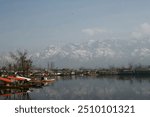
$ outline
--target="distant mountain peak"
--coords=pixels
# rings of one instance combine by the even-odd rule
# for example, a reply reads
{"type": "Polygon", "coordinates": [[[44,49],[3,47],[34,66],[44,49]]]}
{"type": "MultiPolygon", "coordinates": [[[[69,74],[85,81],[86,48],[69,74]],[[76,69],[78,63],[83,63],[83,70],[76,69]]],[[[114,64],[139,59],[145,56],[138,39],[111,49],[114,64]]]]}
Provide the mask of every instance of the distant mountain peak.
{"type": "MultiPolygon", "coordinates": [[[[150,63],[150,42],[148,39],[141,42],[138,38],[138,40],[134,40],[116,39],[110,39],[104,40],[90,40],[80,43],[75,43],[67,44],[61,47],[55,46],[56,45],[51,45],[47,47],[39,52],[32,54],[32,57],[35,64],[38,64],[46,66],[47,63],[53,61],[57,67],[94,67],[101,67],[116,66],[120,66],[127,65],[130,63],[134,64],[138,64],[149,65],[150,63]]],[[[0,59],[1,61],[8,60],[6,61],[11,61],[10,57],[8,56],[1,56],[0,59]]]]}

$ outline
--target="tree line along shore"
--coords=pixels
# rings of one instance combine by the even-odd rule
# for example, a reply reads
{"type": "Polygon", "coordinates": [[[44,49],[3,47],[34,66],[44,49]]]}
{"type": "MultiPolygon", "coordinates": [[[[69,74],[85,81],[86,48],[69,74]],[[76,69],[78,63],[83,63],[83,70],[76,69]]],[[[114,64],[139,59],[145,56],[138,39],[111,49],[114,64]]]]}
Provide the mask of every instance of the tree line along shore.
{"type": "Polygon", "coordinates": [[[91,69],[82,68],[78,69],[73,69],[65,68],[61,69],[51,68],[37,68],[33,66],[33,62],[31,58],[29,56],[28,58],[28,53],[27,51],[21,52],[22,51],[18,51],[15,53],[10,53],[11,59],[12,57],[13,62],[8,64],[5,66],[0,67],[0,76],[15,75],[15,73],[19,74],[20,76],[31,77],[40,77],[44,76],[48,77],[57,76],[70,76],[74,75],[83,76],[93,76],[110,75],[150,75],[150,66],[144,66],[140,65],[135,67],[131,65],[130,65],[127,67],[116,68],[114,67],[107,68],[91,69]]]}

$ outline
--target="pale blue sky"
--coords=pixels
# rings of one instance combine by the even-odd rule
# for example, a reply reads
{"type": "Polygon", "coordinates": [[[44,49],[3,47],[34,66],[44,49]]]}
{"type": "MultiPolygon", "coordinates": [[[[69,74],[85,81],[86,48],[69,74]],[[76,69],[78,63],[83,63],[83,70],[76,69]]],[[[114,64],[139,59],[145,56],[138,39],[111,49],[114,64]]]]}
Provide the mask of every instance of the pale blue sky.
{"type": "Polygon", "coordinates": [[[144,23],[150,23],[150,0],[0,0],[0,52],[10,51],[22,48],[29,50],[35,50],[43,48],[49,45],[53,44],[59,45],[67,43],[78,42],[91,38],[95,33],[91,32],[92,31],[88,29],[96,29],[97,32],[106,32],[102,30],[108,30],[112,32],[119,33],[126,33],[134,31],[138,26],[144,23]],[[90,33],[90,35],[85,34],[90,33]]]}

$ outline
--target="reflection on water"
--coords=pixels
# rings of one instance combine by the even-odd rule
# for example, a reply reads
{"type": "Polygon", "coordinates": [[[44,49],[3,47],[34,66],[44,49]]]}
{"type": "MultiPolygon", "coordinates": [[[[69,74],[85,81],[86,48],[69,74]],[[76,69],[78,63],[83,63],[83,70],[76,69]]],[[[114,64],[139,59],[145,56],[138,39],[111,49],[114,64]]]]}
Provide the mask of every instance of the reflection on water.
{"type": "MultiPolygon", "coordinates": [[[[1,95],[0,99],[22,99],[41,100],[51,100],[60,99],[67,100],[74,99],[72,100],[85,99],[97,100],[106,99],[104,100],[111,99],[113,100],[118,99],[150,99],[150,77],[129,77],[109,76],[106,76],[102,77],[76,77],[68,78],[70,77],[57,78],[57,80],[55,83],[40,87],[41,88],[34,88],[28,89],[31,91],[25,91],[23,94],[19,93],[19,96],[18,94],[13,92],[12,95],[5,96],[1,95]],[[15,98],[12,97],[16,96],[15,97],[15,98]]],[[[2,94],[2,90],[0,90],[1,92],[2,94]]]]}
{"type": "Polygon", "coordinates": [[[31,91],[27,90],[22,90],[8,89],[0,89],[0,99],[7,100],[30,100],[29,92],[31,91]]]}

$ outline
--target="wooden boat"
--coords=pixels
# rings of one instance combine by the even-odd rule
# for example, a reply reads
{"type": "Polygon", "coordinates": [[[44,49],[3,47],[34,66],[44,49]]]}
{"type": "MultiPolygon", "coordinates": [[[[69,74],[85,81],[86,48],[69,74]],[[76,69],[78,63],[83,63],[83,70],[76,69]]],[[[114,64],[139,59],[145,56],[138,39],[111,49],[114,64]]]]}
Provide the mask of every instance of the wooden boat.
{"type": "Polygon", "coordinates": [[[56,80],[54,79],[49,79],[45,80],[42,80],[42,82],[54,82],[56,80]]]}
{"type": "Polygon", "coordinates": [[[48,79],[46,80],[31,80],[28,82],[37,83],[41,83],[50,82],[54,82],[56,80],[54,79],[48,79]]]}
{"type": "Polygon", "coordinates": [[[9,76],[6,78],[15,80],[20,81],[24,81],[26,79],[18,78],[13,76],[9,76]]]}
{"type": "Polygon", "coordinates": [[[25,80],[30,81],[32,79],[20,76],[16,76],[16,78],[24,79],[25,80]]]}
{"type": "Polygon", "coordinates": [[[4,82],[11,83],[15,81],[9,80],[10,79],[0,77],[0,80],[4,82]]]}

